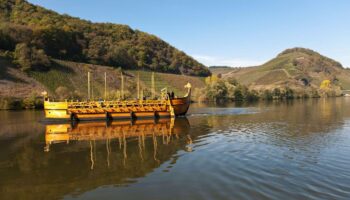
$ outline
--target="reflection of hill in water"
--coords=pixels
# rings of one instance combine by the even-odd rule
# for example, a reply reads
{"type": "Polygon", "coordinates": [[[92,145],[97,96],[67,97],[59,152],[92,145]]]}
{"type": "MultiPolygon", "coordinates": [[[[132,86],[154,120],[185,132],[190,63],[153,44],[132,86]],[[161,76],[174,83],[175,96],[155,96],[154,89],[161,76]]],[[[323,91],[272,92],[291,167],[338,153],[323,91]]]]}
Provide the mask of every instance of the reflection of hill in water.
{"type": "Polygon", "coordinates": [[[174,155],[181,150],[188,150],[186,146],[192,141],[189,135],[190,124],[186,118],[179,118],[175,120],[160,120],[156,123],[152,121],[136,121],[133,125],[129,122],[114,122],[107,125],[106,123],[78,124],[73,127],[69,125],[46,125],[46,152],[38,157],[34,152],[38,150],[38,145],[25,144],[26,146],[18,156],[10,159],[9,168],[0,174],[6,185],[1,183],[1,190],[6,191],[2,199],[12,199],[16,197],[23,199],[58,199],[67,194],[80,193],[105,185],[123,185],[136,181],[136,178],[143,177],[157,168],[166,161],[170,161],[170,165],[175,164],[177,159],[174,155]]]}
{"type": "Polygon", "coordinates": [[[301,100],[274,102],[261,102],[253,104],[239,105],[245,108],[237,108],[235,104],[223,105],[218,109],[214,107],[210,108],[205,107],[197,109],[192,109],[192,116],[197,117],[206,116],[207,124],[215,129],[228,129],[238,127],[241,125],[251,124],[255,126],[260,126],[271,123],[282,124],[287,128],[285,134],[291,136],[310,135],[314,133],[320,133],[328,132],[332,130],[340,128],[346,119],[350,119],[350,98],[332,98],[328,99],[321,99],[301,100]],[[204,116],[203,110],[207,111],[204,116]]]}
{"type": "MultiPolygon", "coordinates": [[[[329,99],[321,99],[301,100],[274,102],[261,102],[250,105],[245,105],[248,111],[244,113],[241,110],[239,114],[227,115],[217,115],[213,118],[209,113],[207,118],[201,118],[207,122],[202,122],[212,128],[210,131],[224,136],[228,140],[234,140],[241,144],[245,143],[249,144],[246,148],[253,148],[253,144],[258,144],[268,146],[281,152],[294,152],[293,156],[299,155],[303,155],[308,162],[318,162],[320,155],[325,150],[332,147],[344,138],[341,133],[346,121],[350,119],[350,98],[331,98],[329,99]],[[255,114],[249,114],[249,110],[254,110],[255,114]]],[[[227,110],[236,110],[230,104],[227,110]]],[[[218,110],[221,112],[222,108],[218,110]]]]}

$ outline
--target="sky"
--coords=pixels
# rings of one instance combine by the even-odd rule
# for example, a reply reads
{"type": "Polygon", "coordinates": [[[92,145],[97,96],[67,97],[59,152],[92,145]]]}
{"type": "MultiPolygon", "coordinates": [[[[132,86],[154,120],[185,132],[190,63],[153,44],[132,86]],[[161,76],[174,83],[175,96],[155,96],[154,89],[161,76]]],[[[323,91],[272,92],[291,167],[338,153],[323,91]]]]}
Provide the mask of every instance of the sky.
{"type": "Polygon", "coordinates": [[[344,67],[350,67],[350,0],[344,0],[206,0],[79,0],[29,0],[29,2],[48,8],[62,14],[66,14],[95,22],[108,22],[128,25],[132,28],[147,32],[156,35],[162,39],[208,66],[221,65],[241,67],[261,64],[273,58],[279,53],[287,48],[300,47],[310,48],[342,63],[344,67]]]}

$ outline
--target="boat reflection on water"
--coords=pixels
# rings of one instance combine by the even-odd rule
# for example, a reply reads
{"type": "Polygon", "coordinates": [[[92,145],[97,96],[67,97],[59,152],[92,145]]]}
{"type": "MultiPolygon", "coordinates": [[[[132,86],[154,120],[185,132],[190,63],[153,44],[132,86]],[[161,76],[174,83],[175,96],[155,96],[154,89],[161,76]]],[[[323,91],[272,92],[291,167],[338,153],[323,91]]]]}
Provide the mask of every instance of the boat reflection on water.
{"type": "MultiPolygon", "coordinates": [[[[159,150],[158,145],[176,145],[180,139],[186,144],[185,149],[187,151],[191,151],[191,145],[192,141],[189,132],[190,124],[186,117],[182,118],[153,119],[130,121],[121,121],[97,122],[68,124],[50,124],[46,125],[45,136],[45,140],[46,144],[44,148],[44,152],[50,152],[57,145],[64,143],[68,145],[72,143],[87,141],[90,149],[89,153],[91,164],[91,169],[94,169],[97,158],[96,151],[96,142],[101,146],[101,143],[105,143],[106,158],[107,166],[110,167],[112,154],[112,148],[119,149],[122,154],[123,161],[123,165],[125,165],[128,158],[128,143],[137,143],[138,149],[138,156],[140,160],[145,160],[145,152],[151,149],[153,160],[160,164],[160,160],[156,157],[159,150]],[[146,144],[148,140],[153,142],[149,142],[151,146],[146,144]]],[[[136,153],[133,149],[130,153],[136,153]]],[[[134,154],[131,158],[135,158],[134,154]]]]}

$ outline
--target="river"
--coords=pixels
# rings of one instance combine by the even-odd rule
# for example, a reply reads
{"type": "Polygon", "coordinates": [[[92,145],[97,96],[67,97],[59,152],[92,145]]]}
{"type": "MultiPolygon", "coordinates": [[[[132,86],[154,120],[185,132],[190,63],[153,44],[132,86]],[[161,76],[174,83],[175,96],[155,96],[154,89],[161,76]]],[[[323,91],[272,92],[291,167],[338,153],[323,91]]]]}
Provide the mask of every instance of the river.
{"type": "Polygon", "coordinates": [[[126,121],[67,124],[48,124],[42,122],[43,116],[42,111],[0,111],[0,200],[25,199],[34,200],[45,199],[157,199],[161,200],[184,199],[341,199],[350,199],[350,98],[326,99],[297,100],[285,102],[263,102],[247,105],[214,105],[192,104],[187,117],[171,120],[145,120],[132,122],[126,121]]]}

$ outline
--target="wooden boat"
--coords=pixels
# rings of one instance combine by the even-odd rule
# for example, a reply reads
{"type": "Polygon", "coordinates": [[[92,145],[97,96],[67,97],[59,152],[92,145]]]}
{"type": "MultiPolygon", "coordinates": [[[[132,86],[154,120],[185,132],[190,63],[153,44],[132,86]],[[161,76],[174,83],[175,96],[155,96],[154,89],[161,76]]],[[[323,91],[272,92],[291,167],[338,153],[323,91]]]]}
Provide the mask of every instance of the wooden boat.
{"type": "Polygon", "coordinates": [[[179,98],[172,98],[166,92],[162,93],[162,98],[155,100],[135,100],[93,101],[70,101],[58,102],[52,101],[47,97],[47,93],[44,93],[44,106],[45,118],[49,120],[70,120],[74,121],[87,120],[96,120],[126,119],[149,118],[160,118],[165,117],[172,118],[178,116],[185,115],[189,109],[191,93],[191,84],[189,83],[184,87],[188,90],[186,96],[179,98]]]}

